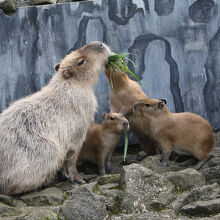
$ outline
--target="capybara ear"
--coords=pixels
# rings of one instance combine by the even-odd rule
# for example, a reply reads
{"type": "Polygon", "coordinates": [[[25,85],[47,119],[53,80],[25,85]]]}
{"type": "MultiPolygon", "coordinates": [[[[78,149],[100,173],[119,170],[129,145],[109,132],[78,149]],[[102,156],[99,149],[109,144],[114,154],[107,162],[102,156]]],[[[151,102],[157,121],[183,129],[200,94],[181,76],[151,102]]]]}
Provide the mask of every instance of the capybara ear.
{"type": "Polygon", "coordinates": [[[71,77],[72,77],[73,74],[71,73],[69,69],[65,68],[62,72],[63,77],[67,79],[71,77]]]}
{"type": "Polygon", "coordinates": [[[158,103],[158,109],[162,109],[164,107],[165,103],[162,101],[158,103]]]}
{"type": "Polygon", "coordinates": [[[60,63],[57,63],[54,67],[55,70],[58,71],[60,66],[60,63]]]}
{"type": "Polygon", "coordinates": [[[106,117],[107,115],[105,112],[102,116],[103,121],[106,117]]]}
{"type": "Polygon", "coordinates": [[[165,99],[159,99],[166,104],[167,104],[167,100],[165,99]]]}

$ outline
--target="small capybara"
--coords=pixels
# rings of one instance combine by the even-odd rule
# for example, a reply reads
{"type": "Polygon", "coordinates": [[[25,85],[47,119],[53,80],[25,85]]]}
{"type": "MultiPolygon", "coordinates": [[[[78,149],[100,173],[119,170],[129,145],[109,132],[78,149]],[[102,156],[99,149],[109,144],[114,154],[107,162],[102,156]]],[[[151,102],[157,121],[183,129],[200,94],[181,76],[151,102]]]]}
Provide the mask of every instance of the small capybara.
{"type": "Polygon", "coordinates": [[[22,193],[36,189],[51,180],[58,170],[63,167],[64,161],[68,152],[74,152],[66,163],[69,178],[71,181],[84,182],[78,174],[76,167],[76,161],[81,148],[86,136],[87,131],[94,116],[97,104],[96,98],[93,91],[94,85],[98,78],[102,68],[106,65],[110,52],[109,48],[101,42],[96,41],[87,44],[81,48],[67,55],[56,68],[59,71],[53,76],[48,85],[43,88],[34,94],[16,101],[0,114],[0,191],[5,194],[9,195],[22,193]]]}
{"type": "Polygon", "coordinates": [[[208,158],[209,153],[211,152],[214,147],[214,134],[212,129],[208,121],[204,119],[200,116],[196,114],[188,112],[178,113],[174,113],[170,112],[166,105],[166,100],[164,99],[159,100],[155,99],[146,99],[138,102],[134,104],[133,110],[138,116],[142,121],[147,123],[147,129],[149,124],[151,128],[151,135],[156,138],[159,144],[160,149],[162,152],[162,165],[168,165],[169,156],[173,150],[181,154],[191,155],[195,157],[200,161],[193,167],[196,169],[200,169],[200,168],[208,158]]]}
{"type": "Polygon", "coordinates": [[[111,90],[110,94],[111,104],[111,108],[110,112],[115,112],[123,114],[129,121],[129,125],[131,130],[135,135],[137,137],[141,147],[148,155],[155,155],[156,151],[157,142],[151,136],[147,134],[150,129],[149,125],[143,123],[141,119],[137,118],[133,112],[133,104],[140,100],[148,98],[141,88],[138,83],[130,79],[126,74],[122,74],[120,70],[116,69],[111,73],[108,64],[105,67],[105,73],[109,81],[109,82],[113,84],[113,88],[111,90]]]}
{"type": "Polygon", "coordinates": [[[128,121],[123,115],[116,113],[111,113],[109,114],[104,114],[102,124],[93,123],[89,129],[87,134],[86,139],[81,149],[80,154],[78,158],[79,161],[86,161],[97,162],[99,170],[99,175],[105,175],[107,170],[107,174],[111,172],[111,159],[120,138],[121,133],[126,131],[129,127],[128,121]]]}

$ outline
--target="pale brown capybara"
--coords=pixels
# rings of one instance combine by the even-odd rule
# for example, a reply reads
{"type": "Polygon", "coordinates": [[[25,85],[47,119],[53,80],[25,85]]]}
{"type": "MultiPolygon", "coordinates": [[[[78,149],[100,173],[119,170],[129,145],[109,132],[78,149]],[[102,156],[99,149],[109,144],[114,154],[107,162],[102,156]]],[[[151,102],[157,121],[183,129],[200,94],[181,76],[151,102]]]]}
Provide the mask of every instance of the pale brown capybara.
{"type": "Polygon", "coordinates": [[[88,44],[66,56],[57,67],[58,72],[53,76],[48,85],[43,88],[34,94],[16,101],[8,108],[0,114],[0,192],[9,195],[23,193],[29,191],[34,190],[51,180],[57,171],[63,166],[66,155],[70,150],[75,153],[66,161],[68,174],[70,181],[84,182],[78,174],[76,167],[76,161],[90,124],[93,119],[97,104],[93,89],[94,85],[97,80],[101,70],[107,62],[110,52],[109,48],[101,42],[96,41],[88,44]]]}
{"type": "Polygon", "coordinates": [[[121,133],[125,132],[129,127],[128,121],[123,115],[116,113],[103,114],[103,120],[101,124],[93,123],[89,129],[87,134],[86,139],[80,152],[78,159],[78,161],[86,161],[97,162],[99,170],[99,175],[105,175],[107,170],[107,174],[111,172],[111,164],[112,156],[114,152],[121,135],[121,133]]]}
{"type": "Polygon", "coordinates": [[[212,128],[207,120],[196,114],[188,112],[178,113],[174,113],[170,112],[166,105],[166,100],[162,99],[161,100],[153,99],[146,99],[138,102],[134,104],[133,110],[144,123],[146,122],[147,126],[150,124],[151,133],[153,137],[157,139],[160,148],[162,152],[162,165],[168,165],[169,156],[172,151],[196,157],[200,161],[193,167],[196,169],[200,169],[200,168],[208,158],[209,153],[211,152],[214,147],[214,134],[212,128]]]}
{"type": "Polygon", "coordinates": [[[140,100],[148,98],[148,96],[146,95],[138,84],[138,83],[130,79],[126,74],[122,74],[121,70],[116,69],[112,72],[109,67],[109,65],[105,65],[105,74],[109,80],[110,84],[113,84],[113,88],[111,90],[110,94],[111,104],[111,108],[110,112],[115,112],[123,114],[128,119],[130,128],[135,135],[137,137],[141,147],[148,155],[155,155],[156,151],[157,142],[149,135],[147,135],[150,130],[149,125],[143,123],[142,119],[137,118],[133,112],[133,104],[140,100]]]}

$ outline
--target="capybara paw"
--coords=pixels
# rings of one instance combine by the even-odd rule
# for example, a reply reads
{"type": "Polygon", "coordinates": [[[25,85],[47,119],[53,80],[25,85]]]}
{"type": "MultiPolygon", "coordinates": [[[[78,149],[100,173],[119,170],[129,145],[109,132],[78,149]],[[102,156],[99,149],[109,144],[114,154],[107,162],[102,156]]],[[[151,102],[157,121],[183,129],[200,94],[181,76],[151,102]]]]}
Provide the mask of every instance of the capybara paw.
{"type": "Polygon", "coordinates": [[[75,182],[79,184],[85,184],[87,182],[85,181],[81,178],[75,178],[75,182]]]}

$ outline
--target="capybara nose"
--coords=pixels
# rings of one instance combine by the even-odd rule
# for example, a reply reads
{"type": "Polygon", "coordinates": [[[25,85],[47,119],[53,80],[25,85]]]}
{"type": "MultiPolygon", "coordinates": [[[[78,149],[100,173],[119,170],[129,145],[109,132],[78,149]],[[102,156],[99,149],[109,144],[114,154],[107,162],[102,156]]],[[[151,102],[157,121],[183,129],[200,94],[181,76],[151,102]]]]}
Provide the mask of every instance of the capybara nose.
{"type": "Polygon", "coordinates": [[[123,122],[122,124],[124,128],[127,128],[128,126],[128,122],[123,122]]]}

